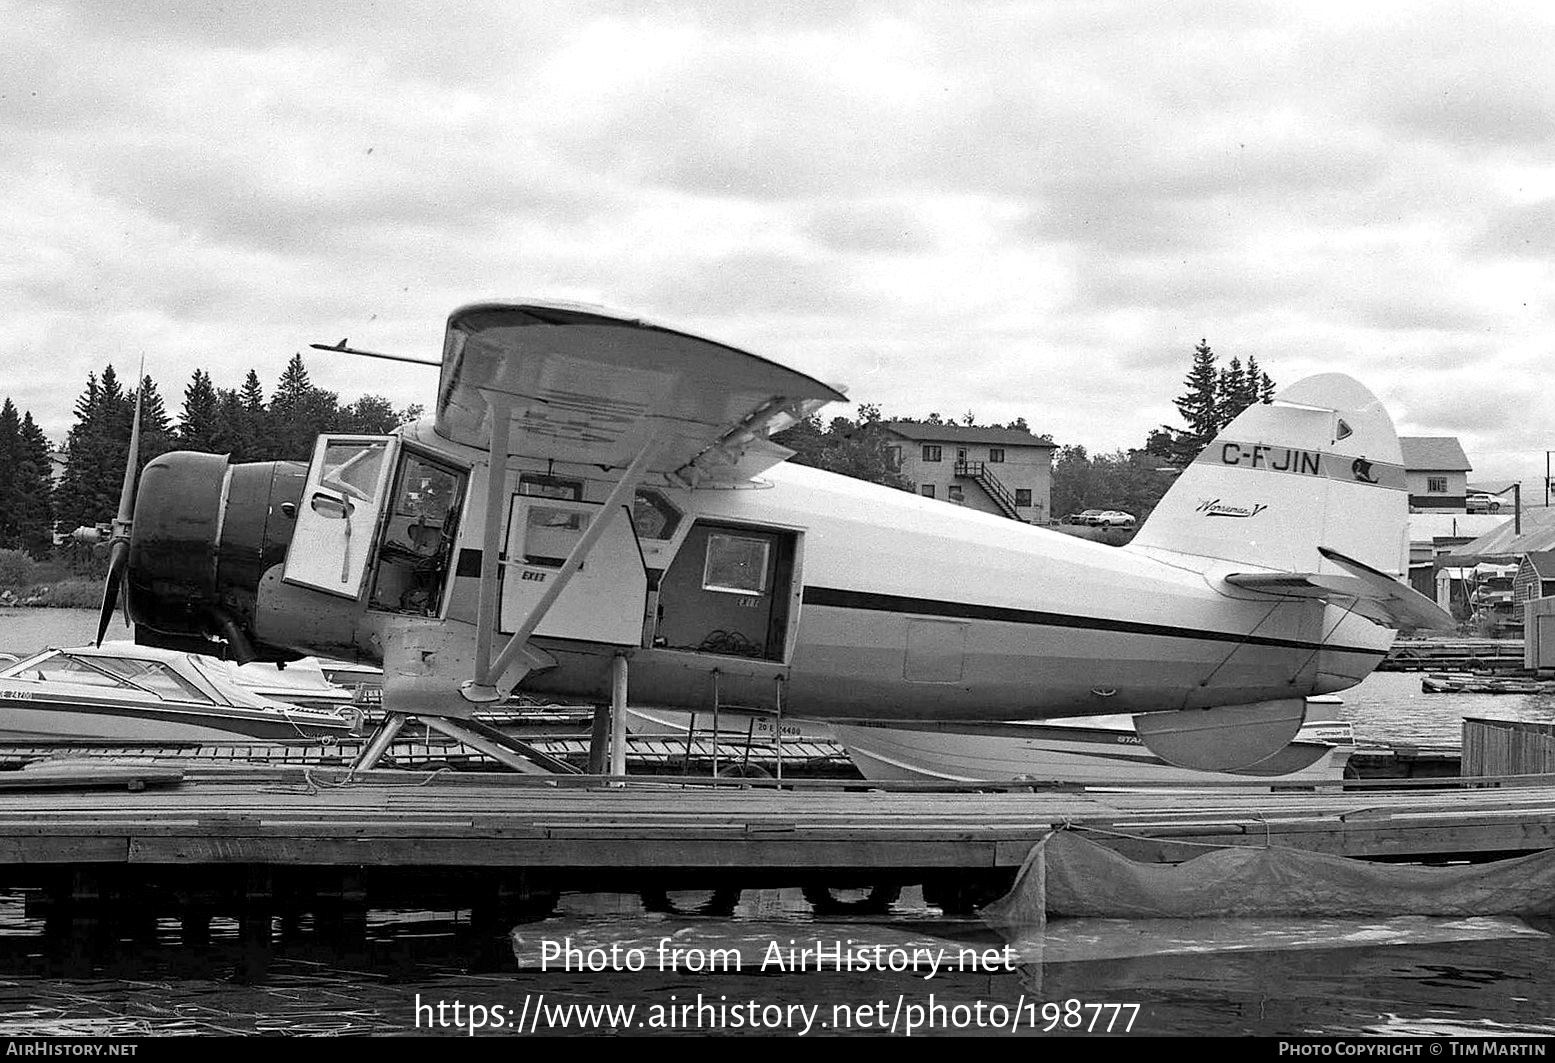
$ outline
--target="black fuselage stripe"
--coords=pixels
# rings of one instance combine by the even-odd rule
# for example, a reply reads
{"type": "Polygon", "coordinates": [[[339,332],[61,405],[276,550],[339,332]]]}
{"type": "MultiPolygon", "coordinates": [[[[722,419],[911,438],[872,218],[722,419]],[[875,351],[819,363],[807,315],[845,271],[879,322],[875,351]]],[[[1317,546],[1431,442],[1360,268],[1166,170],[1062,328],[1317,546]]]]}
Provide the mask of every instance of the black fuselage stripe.
{"type": "Polygon", "coordinates": [[[1387,651],[1381,649],[1339,646],[1236,632],[1223,632],[1113,619],[865,592],[813,586],[805,586],[803,604],[866,611],[994,621],[1006,623],[1108,632],[1306,650],[1323,650],[1383,657],[1387,651]]]}

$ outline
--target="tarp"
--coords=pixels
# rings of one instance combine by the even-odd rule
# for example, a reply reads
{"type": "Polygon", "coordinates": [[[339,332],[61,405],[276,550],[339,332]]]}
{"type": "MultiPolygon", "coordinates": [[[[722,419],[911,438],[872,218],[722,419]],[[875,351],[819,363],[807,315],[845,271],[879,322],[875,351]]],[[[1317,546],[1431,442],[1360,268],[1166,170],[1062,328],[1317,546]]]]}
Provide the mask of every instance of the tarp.
{"type": "Polygon", "coordinates": [[[1256,916],[1448,916],[1529,915],[1555,912],[1555,850],[1481,864],[1439,867],[1379,863],[1281,847],[1232,847],[1216,849],[1179,864],[1140,863],[1070,831],[1058,831],[1036,843],[1010,893],[981,912],[990,925],[1009,931],[1041,926],[1048,916],[1145,919],[1256,916]]]}

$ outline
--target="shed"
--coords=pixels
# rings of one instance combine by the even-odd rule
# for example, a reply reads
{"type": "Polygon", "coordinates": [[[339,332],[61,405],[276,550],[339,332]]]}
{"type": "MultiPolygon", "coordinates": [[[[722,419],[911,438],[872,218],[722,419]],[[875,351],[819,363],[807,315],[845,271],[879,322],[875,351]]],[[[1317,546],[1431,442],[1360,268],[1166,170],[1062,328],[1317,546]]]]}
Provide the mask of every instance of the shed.
{"type": "Polygon", "coordinates": [[[1521,604],[1536,598],[1555,596],[1555,549],[1526,553],[1522,557],[1512,584],[1514,602],[1521,604]]]}

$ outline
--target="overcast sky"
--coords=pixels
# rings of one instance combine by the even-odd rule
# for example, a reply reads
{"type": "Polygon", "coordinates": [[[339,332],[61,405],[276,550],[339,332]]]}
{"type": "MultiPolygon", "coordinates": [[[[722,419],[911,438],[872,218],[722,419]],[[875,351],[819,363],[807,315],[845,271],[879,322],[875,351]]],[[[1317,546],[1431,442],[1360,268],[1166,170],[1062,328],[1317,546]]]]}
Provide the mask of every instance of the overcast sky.
{"type": "Polygon", "coordinates": [[[175,414],[193,368],[229,387],[253,366],[269,392],[291,354],[302,349],[315,382],[350,400],[366,392],[430,405],[435,371],[305,351],[313,340],[436,357],[448,311],[471,300],[528,296],[590,301],[707,335],[809,371],[892,414],[1014,419],[1097,452],[1141,444],[1154,425],[1180,422],[1172,405],[1201,336],[1224,360],[1253,356],[1281,384],[1318,371],[1349,371],[1385,399],[1402,434],[1460,436],[1480,479],[1525,477],[1536,490],[1555,439],[1555,4],[1531,3],[926,3],[394,3],[325,5],[295,2],[0,3],[0,388],[61,440],[88,374],[110,363],[130,375],[141,352],[175,414]]]}

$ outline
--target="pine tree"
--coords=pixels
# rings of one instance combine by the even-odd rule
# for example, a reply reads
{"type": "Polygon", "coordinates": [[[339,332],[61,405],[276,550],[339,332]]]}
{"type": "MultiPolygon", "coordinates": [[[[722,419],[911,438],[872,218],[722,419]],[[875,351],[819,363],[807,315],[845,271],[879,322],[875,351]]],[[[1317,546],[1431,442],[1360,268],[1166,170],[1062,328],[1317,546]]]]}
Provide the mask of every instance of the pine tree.
{"type": "Polygon", "coordinates": [[[48,558],[53,545],[52,476],[51,448],[47,438],[33,420],[29,411],[22,418],[20,456],[15,483],[15,508],[20,547],[39,560],[48,558]]]}
{"type": "Polygon", "coordinates": [[[1169,428],[1171,453],[1163,456],[1175,465],[1184,466],[1192,462],[1217,433],[1220,426],[1217,387],[1219,382],[1215,364],[1215,355],[1204,339],[1194,350],[1192,367],[1184,383],[1188,390],[1173,401],[1188,427],[1182,430],[1169,428]]]}
{"type": "Polygon", "coordinates": [[[1242,408],[1244,409],[1256,403],[1268,403],[1272,402],[1276,387],[1274,382],[1259,366],[1255,356],[1249,355],[1245,375],[1245,390],[1242,408]]]}
{"type": "Polygon", "coordinates": [[[265,402],[262,387],[256,371],[251,368],[247,374],[239,395],[243,408],[251,412],[259,412],[265,409],[265,402]]]}
{"type": "Polygon", "coordinates": [[[56,515],[64,530],[111,521],[117,511],[128,442],[131,409],[111,364],[103,371],[101,378],[89,377],[87,390],[79,397],[76,406],[77,421],[68,436],[66,472],[56,496],[56,515]]]}
{"type": "Polygon", "coordinates": [[[313,387],[300,354],[294,354],[282,376],[269,405],[270,430],[261,436],[267,446],[263,457],[284,460],[306,460],[312,453],[316,437],[330,431],[339,416],[339,403],[337,394],[313,387]]]}
{"type": "Polygon", "coordinates": [[[215,412],[209,446],[211,453],[227,454],[232,462],[239,463],[251,460],[256,448],[247,430],[253,416],[245,407],[238,391],[224,388],[216,392],[215,412]]]}
{"type": "Polygon", "coordinates": [[[177,433],[179,446],[184,449],[206,452],[216,452],[215,440],[217,431],[218,397],[209,374],[197,368],[184,392],[184,402],[177,433]]]}
{"type": "Polygon", "coordinates": [[[1267,373],[1261,373],[1258,387],[1259,397],[1259,401],[1266,404],[1273,402],[1276,390],[1275,382],[1271,379],[1267,373]]]}
{"type": "Polygon", "coordinates": [[[1217,414],[1218,428],[1223,428],[1245,409],[1247,404],[1247,381],[1239,358],[1233,356],[1229,363],[1228,368],[1219,372],[1217,382],[1217,414]]]}
{"type": "Polygon", "coordinates": [[[282,375],[271,401],[271,407],[291,405],[300,401],[313,390],[309,376],[300,353],[294,353],[282,375]]]}
{"type": "Polygon", "coordinates": [[[233,436],[241,443],[241,447],[231,450],[233,461],[253,461],[268,457],[273,448],[268,441],[271,427],[271,420],[257,372],[251,368],[248,372],[241,388],[237,394],[241,411],[232,429],[233,436]]]}
{"type": "Polygon", "coordinates": [[[1261,371],[1255,355],[1249,354],[1245,373],[1244,397],[1243,409],[1261,401],[1260,387],[1261,379],[1261,371]]]}
{"type": "MultiPolygon", "coordinates": [[[[142,380],[139,392],[141,432],[137,468],[141,468],[153,458],[176,449],[178,445],[165,405],[152,378],[147,374],[142,380]]],[[[126,409],[130,418],[123,423],[124,447],[127,453],[138,395],[132,394],[126,398],[126,409]]],[[[123,463],[121,459],[120,468],[122,474],[123,463]]]]}
{"type": "Polygon", "coordinates": [[[16,475],[21,456],[22,444],[20,417],[11,399],[6,397],[0,407],[0,548],[16,549],[21,545],[16,511],[17,493],[16,475]]]}

